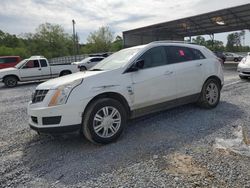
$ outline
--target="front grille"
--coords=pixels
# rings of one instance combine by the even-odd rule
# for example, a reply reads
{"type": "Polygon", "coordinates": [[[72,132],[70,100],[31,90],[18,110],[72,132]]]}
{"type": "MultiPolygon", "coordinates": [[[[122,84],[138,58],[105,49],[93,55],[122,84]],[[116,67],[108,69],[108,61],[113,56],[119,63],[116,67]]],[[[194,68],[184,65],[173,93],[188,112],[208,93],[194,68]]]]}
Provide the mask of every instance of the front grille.
{"type": "Polygon", "coordinates": [[[42,102],[44,99],[49,90],[36,90],[34,96],[32,98],[32,103],[35,103],[42,102]]]}

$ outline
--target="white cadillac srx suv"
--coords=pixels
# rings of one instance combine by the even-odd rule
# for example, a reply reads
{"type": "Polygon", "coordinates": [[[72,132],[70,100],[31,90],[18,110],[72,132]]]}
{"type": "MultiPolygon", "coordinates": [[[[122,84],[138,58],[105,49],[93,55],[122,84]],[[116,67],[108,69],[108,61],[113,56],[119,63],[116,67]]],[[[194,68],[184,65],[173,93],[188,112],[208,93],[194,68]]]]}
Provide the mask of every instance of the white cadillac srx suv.
{"type": "Polygon", "coordinates": [[[198,45],[173,42],[158,41],[143,45],[121,50],[105,59],[88,71],[84,72],[80,72],[51,80],[38,85],[28,105],[29,124],[31,128],[39,133],[46,133],[76,131],[80,131],[90,141],[96,143],[109,143],[117,139],[124,130],[127,120],[135,117],[189,103],[197,102],[201,106],[205,108],[212,108],[216,107],[220,99],[220,92],[224,82],[223,73],[220,62],[212,52],[206,48],[198,45]]]}

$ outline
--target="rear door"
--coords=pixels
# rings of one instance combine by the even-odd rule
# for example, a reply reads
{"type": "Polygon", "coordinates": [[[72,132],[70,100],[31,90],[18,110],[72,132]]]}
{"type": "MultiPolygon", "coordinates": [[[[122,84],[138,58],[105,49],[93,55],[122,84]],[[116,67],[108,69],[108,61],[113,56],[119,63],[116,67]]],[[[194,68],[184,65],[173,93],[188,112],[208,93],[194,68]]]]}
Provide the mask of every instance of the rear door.
{"type": "Polygon", "coordinates": [[[150,49],[141,56],[138,60],[144,60],[144,67],[138,71],[131,73],[132,79],[132,88],[134,91],[134,104],[133,109],[137,109],[161,103],[167,101],[171,100],[175,97],[176,93],[175,78],[174,65],[168,63],[166,57],[166,53],[164,47],[155,47],[150,49]]]}
{"type": "Polygon", "coordinates": [[[39,61],[37,60],[30,60],[26,62],[19,70],[20,77],[22,81],[35,80],[41,79],[42,77],[42,73],[39,61]]]}
{"type": "Polygon", "coordinates": [[[166,48],[168,61],[173,64],[175,64],[177,92],[177,96],[178,98],[200,93],[203,83],[203,76],[204,78],[203,71],[205,61],[205,57],[199,50],[187,47],[177,46],[167,46],[166,48]]]}

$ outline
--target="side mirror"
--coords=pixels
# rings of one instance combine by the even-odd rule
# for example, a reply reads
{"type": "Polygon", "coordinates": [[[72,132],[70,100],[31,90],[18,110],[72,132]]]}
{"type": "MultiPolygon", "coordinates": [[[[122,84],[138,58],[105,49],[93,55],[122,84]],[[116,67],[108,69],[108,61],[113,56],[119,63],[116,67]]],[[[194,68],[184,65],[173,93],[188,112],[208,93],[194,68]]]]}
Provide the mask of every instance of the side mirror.
{"type": "Polygon", "coordinates": [[[143,68],[144,66],[144,60],[139,60],[137,61],[130,67],[128,71],[131,72],[133,72],[138,71],[138,70],[143,68]]]}

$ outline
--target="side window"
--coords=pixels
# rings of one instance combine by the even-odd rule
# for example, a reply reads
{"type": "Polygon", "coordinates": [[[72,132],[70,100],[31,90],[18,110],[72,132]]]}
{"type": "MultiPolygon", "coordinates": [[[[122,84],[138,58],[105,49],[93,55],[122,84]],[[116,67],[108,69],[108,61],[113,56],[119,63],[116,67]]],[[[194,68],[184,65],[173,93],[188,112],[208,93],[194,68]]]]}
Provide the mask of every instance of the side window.
{"type": "Polygon", "coordinates": [[[17,58],[13,57],[9,57],[7,58],[0,58],[0,63],[16,63],[17,62],[17,58]]]}
{"type": "Polygon", "coordinates": [[[41,67],[47,67],[48,65],[47,66],[47,61],[43,59],[40,60],[41,67]]]}
{"type": "Polygon", "coordinates": [[[35,68],[39,67],[39,61],[37,60],[31,60],[29,61],[25,64],[23,68],[27,69],[28,68],[35,68]]]}
{"type": "MultiPolygon", "coordinates": [[[[194,56],[194,59],[197,60],[201,59],[205,59],[205,57],[202,53],[202,52],[196,49],[190,48],[190,49],[192,52],[194,56]]],[[[219,56],[219,53],[218,54],[219,56]]]]}
{"type": "Polygon", "coordinates": [[[89,61],[93,62],[98,62],[102,60],[104,58],[94,58],[89,61]]]}
{"type": "Polygon", "coordinates": [[[190,48],[177,46],[169,46],[165,47],[167,55],[167,59],[169,63],[176,63],[188,61],[195,60],[194,54],[192,52],[190,48]]]}
{"type": "Polygon", "coordinates": [[[166,55],[164,48],[165,47],[157,47],[150,49],[142,55],[139,59],[145,60],[144,61],[144,68],[148,68],[160,66],[165,65],[167,64],[166,55]]]}

